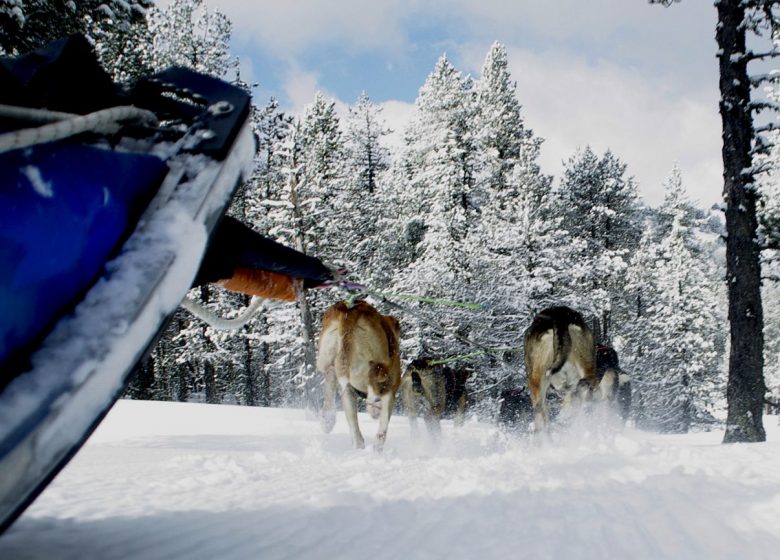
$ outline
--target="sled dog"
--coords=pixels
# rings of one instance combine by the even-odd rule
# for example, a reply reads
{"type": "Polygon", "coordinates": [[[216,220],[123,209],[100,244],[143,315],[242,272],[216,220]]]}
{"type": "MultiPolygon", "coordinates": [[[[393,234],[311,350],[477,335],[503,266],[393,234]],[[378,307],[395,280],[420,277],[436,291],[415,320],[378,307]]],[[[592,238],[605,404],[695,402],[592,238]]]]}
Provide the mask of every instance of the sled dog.
{"type": "Polygon", "coordinates": [[[563,396],[562,410],[567,408],[575,396],[580,400],[586,400],[598,384],[595,368],[595,353],[592,333],[581,314],[565,306],[546,308],[536,315],[524,336],[524,347],[526,371],[533,409],[535,431],[539,432],[547,428],[548,422],[547,391],[551,387],[563,396]]]}
{"type": "Polygon", "coordinates": [[[383,447],[397,391],[401,382],[399,346],[400,326],[395,317],[380,314],[377,310],[365,301],[359,301],[351,307],[342,301],[330,307],[324,315],[318,347],[317,368],[325,377],[325,394],[322,412],[322,425],[325,432],[330,432],[335,424],[335,394],[339,387],[345,414],[350,430],[354,447],[363,448],[366,444],[358,426],[357,413],[357,394],[365,397],[367,410],[379,423],[375,446],[379,451],[383,447]]]}
{"type": "Polygon", "coordinates": [[[627,420],[631,403],[631,387],[630,376],[620,368],[618,355],[614,348],[598,345],[596,349],[596,375],[599,380],[598,392],[599,398],[611,402],[624,422],[627,420]]]}
{"type": "Polygon", "coordinates": [[[444,411],[444,416],[447,417],[453,416],[455,426],[462,426],[465,419],[465,411],[468,398],[468,394],[466,384],[473,372],[467,367],[463,367],[456,369],[444,366],[443,370],[445,379],[446,389],[446,405],[444,411]]]}
{"type": "Polygon", "coordinates": [[[404,374],[401,387],[405,412],[409,419],[413,436],[417,436],[417,416],[421,413],[431,436],[437,438],[440,434],[440,420],[445,408],[447,399],[446,380],[442,368],[431,364],[431,358],[416,358],[407,368],[404,374]]]}
{"type": "Polygon", "coordinates": [[[533,419],[532,410],[532,402],[530,396],[524,387],[518,388],[508,389],[501,392],[499,400],[499,408],[497,420],[498,425],[505,430],[509,431],[526,432],[529,428],[533,419]]]}

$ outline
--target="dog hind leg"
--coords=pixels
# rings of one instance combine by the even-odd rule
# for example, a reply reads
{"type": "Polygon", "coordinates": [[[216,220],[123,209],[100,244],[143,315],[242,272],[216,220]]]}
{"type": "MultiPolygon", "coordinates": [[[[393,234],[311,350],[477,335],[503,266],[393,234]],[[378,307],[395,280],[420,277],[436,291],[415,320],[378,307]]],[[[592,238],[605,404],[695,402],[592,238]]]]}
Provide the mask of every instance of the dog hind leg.
{"type": "Polygon", "coordinates": [[[323,404],[320,417],[321,427],[325,433],[330,433],[335,425],[336,417],[335,397],[338,389],[338,384],[336,379],[335,370],[331,367],[325,372],[324,395],[323,404]]]}
{"type": "Polygon", "coordinates": [[[409,419],[411,434],[414,439],[419,435],[417,420],[418,397],[414,389],[411,377],[411,373],[407,373],[407,376],[404,380],[402,386],[403,401],[405,413],[409,419]]]}
{"type": "Polygon", "coordinates": [[[342,401],[346,419],[350,429],[354,448],[359,449],[363,449],[365,445],[364,439],[359,428],[357,416],[357,398],[354,390],[349,384],[344,384],[341,391],[342,401]]]}

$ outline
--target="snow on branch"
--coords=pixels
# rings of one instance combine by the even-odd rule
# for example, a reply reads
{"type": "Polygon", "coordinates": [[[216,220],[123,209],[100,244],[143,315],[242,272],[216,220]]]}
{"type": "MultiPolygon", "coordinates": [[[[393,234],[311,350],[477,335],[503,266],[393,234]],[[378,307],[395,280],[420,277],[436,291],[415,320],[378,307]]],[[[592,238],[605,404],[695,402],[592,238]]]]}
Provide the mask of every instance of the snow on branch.
{"type": "Polygon", "coordinates": [[[762,60],[766,58],[772,58],[780,55],[780,50],[776,49],[771,50],[766,52],[759,53],[749,52],[745,55],[748,61],[757,60],[762,60]]]}
{"type": "MultiPolygon", "coordinates": [[[[776,123],[768,123],[768,124],[755,128],[754,132],[757,134],[760,134],[773,131],[780,130],[780,124],[776,123]]],[[[760,140],[766,144],[766,142],[762,139],[760,140]]]]}
{"type": "Polygon", "coordinates": [[[753,88],[758,87],[763,84],[768,83],[776,82],[779,76],[775,70],[771,72],[750,76],[750,82],[753,88]]]}
{"type": "Polygon", "coordinates": [[[744,169],[741,171],[741,175],[747,179],[751,179],[757,175],[770,172],[773,168],[772,162],[763,162],[744,169]]]}
{"type": "Polygon", "coordinates": [[[750,110],[759,113],[765,110],[780,111],[780,104],[778,103],[767,101],[755,101],[748,104],[750,109],[750,110]]]}

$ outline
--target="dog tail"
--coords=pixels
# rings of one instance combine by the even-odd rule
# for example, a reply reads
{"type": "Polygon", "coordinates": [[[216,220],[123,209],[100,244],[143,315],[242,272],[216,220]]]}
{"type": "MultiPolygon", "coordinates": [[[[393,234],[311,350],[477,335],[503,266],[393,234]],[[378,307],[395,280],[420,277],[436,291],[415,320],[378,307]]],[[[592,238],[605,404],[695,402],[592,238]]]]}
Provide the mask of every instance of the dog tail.
{"type": "Polygon", "coordinates": [[[563,321],[555,321],[553,329],[553,362],[549,370],[551,374],[558,372],[566,362],[572,347],[572,342],[568,327],[568,323],[563,321]]]}

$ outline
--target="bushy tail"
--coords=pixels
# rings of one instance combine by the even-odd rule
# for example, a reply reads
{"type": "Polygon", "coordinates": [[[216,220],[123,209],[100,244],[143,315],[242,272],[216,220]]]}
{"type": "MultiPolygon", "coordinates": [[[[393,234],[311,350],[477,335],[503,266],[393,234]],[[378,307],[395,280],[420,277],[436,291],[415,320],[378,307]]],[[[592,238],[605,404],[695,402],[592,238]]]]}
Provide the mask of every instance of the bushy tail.
{"type": "Polygon", "coordinates": [[[568,324],[561,322],[556,322],[553,329],[553,343],[554,347],[553,362],[550,369],[550,374],[555,373],[561,369],[566,362],[572,347],[571,337],[568,328],[568,324]]]}

